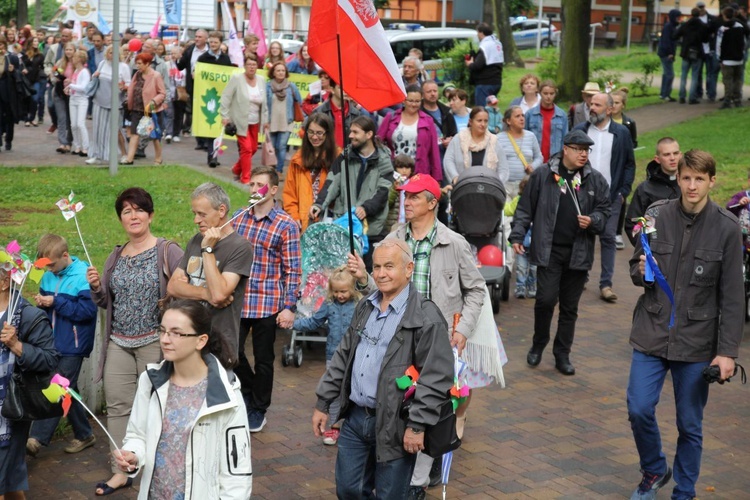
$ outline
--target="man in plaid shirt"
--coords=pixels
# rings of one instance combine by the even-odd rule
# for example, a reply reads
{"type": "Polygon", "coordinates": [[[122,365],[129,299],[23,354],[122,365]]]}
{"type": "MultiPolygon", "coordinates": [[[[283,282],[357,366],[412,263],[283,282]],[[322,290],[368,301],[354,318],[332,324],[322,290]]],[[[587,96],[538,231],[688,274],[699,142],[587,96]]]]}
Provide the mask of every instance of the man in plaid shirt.
{"type": "Polygon", "coordinates": [[[252,209],[238,216],[232,223],[235,231],[250,242],[253,249],[253,261],[246,287],[241,315],[239,364],[235,371],[241,380],[251,380],[249,386],[242,389],[248,411],[248,418],[251,432],[260,432],[267,422],[265,414],[271,402],[274,368],[274,347],[276,327],[291,328],[295,317],[297,294],[301,276],[300,234],[296,222],[286,213],[277,206],[274,198],[278,190],[279,178],[275,167],[253,167],[249,186],[251,195],[266,185],[269,189],[266,198],[252,209]],[[251,329],[255,369],[251,368],[244,352],[245,341],[251,329]]]}

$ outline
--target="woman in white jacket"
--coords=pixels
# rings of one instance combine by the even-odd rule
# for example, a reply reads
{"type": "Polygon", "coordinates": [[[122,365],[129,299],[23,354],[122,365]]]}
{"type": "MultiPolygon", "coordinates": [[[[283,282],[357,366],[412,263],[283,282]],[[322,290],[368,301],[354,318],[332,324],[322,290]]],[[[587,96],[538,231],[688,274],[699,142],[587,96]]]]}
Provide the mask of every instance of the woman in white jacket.
{"type": "Polygon", "coordinates": [[[177,300],[167,306],[161,321],[160,342],[165,361],[149,366],[139,379],[138,388],[122,449],[113,453],[117,465],[132,478],[142,471],[139,499],[158,498],[215,499],[249,499],[252,487],[252,473],[248,422],[239,382],[232,372],[227,372],[228,365],[221,333],[211,330],[211,314],[199,301],[177,300]]]}

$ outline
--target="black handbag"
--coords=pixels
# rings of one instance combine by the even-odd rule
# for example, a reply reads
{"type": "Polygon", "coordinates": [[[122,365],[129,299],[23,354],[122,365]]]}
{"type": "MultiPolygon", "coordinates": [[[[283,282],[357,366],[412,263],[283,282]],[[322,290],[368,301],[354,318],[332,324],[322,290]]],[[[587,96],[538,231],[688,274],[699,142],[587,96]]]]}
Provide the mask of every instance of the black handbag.
{"type": "MultiPolygon", "coordinates": [[[[456,418],[453,408],[452,402],[449,397],[447,400],[440,404],[440,414],[436,424],[430,426],[426,426],[424,433],[424,453],[434,458],[438,458],[447,452],[455,450],[461,446],[461,440],[458,438],[456,430],[456,418]]],[[[409,412],[413,397],[401,403],[400,415],[403,420],[408,420],[409,412]]]]}
{"type": "Polygon", "coordinates": [[[61,417],[63,413],[62,405],[58,403],[51,403],[41,391],[49,387],[52,374],[24,372],[16,365],[13,373],[8,382],[5,398],[2,405],[2,416],[8,420],[17,421],[25,421],[40,420],[55,417],[61,417]]]}

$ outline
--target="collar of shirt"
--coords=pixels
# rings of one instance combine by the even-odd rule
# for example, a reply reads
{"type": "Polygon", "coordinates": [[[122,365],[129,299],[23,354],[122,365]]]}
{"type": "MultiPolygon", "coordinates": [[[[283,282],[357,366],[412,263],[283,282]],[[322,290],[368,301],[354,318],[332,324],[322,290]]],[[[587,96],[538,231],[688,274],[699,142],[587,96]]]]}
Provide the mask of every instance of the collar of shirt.
{"type": "Polygon", "coordinates": [[[596,125],[592,124],[589,128],[589,130],[593,130],[600,133],[608,133],[612,121],[611,117],[608,117],[606,126],[604,128],[600,128],[596,125]]]}
{"type": "MultiPolygon", "coordinates": [[[[409,294],[409,289],[411,285],[409,283],[390,303],[388,307],[388,311],[379,313],[379,316],[390,312],[390,310],[398,314],[405,308],[409,294]]],[[[370,295],[367,300],[371,303],[376,310],[380,312],[380,307],[382,300],[382,293],[378,290],[370,295]]]]}
{"type": "Polygon", "coordinates": [[[413,235],[411,229],[411,224],[407,224],[406,229],[406,238],[408,243],[410,240],[418,243],[426,240],[432,245],[434,245],[437,229],[437,217],[431,229],[423,239],[417,240],[413,235]]]}
{"type": "Polygon", "coordinates": [[[274,204],[269,212],[265,215],[260,218],[256,217],[254,209],[252,209],[247,213],[251,213],[252,219],[257,222],[262,221],[265,217],[272,221],[276,216],[279,210],[275,201],[274,204]]]}

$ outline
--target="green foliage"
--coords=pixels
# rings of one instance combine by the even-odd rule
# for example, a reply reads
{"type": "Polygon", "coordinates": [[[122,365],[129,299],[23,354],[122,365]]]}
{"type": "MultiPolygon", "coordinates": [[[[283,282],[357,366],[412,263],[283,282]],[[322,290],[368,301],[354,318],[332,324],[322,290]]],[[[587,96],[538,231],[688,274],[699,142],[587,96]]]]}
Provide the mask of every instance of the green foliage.
{"type": "Polygon", "coordinates": [[[601,89],[605,89],[608,82],[611,86],[616,87],[619,85],[622,79],[622,74],[614,69],[616,66],[612,64],[612,62],[604,58],[590,60],[590,70],[591,74],[590,81],[594,81],[598,83],[601,89]]]}
{"type": "MultiPolygon", "coordinates": [[[[42,15],[41,19],[43,23],[48,22],[53,16],[57,11],[60,5],[56,0],[42,0],[42,15]]],[[[28,15],[29,23],[33,25],[34,24],[35,16],[36,4],[35,0],[29,0],[29,11],[28,15]]]]}
{"type": "Polygon", "coordinates": [[[647,96],[652,86],[655,72],[660,69],[661,65],[659,58],[655,55],[651,55],[642,57],[641,64],[642,75],[630,82],[634,91],[634,95],[638,95],[647,96]]]}
{"type": "Polygon", "coordinates": [[[509,0],[508,2],[509,12],[511,16],[528,15],[526,16],[536,15],[536,11],[534,8],[533,2],[530,0],[509,0]]]}
{"type": "Polygon", "coordinates": [[[552,48],[542,50],[541,55],[542,60],[537,65],[535,71],[541,80],[545,80],[550,79],[555,80],[557,76],[559,63],[559,54],[556,49],[552,48]]]}
{"type": "Polygon", "coordinates": [[[473,53],[476,49],[470,41],[462,41],[454,45],[450,50],[438,52],[438,57],[443,60],[444,74],[445,76],[444,81],[452,83],[455,87],[463,89],[471,96],[474,94],[474,87],[469,81],[469,71],[465,63],[465,55],[473,53]]]}
{"type": "Polygon", "coordinates": [[[219,114],[219,101],[220,97],[215,87],[210,87],[201,98],[204,104],[200,109],[206,119],[206,121],[209,125],[213,125],[216,121],[219,114]]]}

